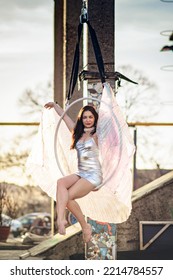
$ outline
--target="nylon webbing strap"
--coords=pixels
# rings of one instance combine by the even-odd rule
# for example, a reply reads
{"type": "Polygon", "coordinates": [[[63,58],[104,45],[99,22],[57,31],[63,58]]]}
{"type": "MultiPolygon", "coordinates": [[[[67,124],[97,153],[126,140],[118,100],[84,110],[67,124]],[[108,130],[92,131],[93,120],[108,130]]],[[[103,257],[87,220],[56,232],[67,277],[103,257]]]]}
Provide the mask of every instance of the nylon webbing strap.
{"type": "Polygon", "coordinates": [[[70,80],[69,89],[67,97],[67,100],[70,100],[73,94],[74,89],[77,81],[79,68],[79,62],[80,58],[79,49],[81,35],[83,27],[83,24],[80,23],[78,26],[78,40],[76,44],[76,47],[74,57],[72,68],[71,76],[70,80]]]}
{"type": "Polygon", "coordinates": [[[100,47],[98,41],[95,31],[90,24],[88,20],[88,26],[91,38],[94,51],[97,64],[100,75],[101,81],[103,84],[105,81],[105,73],[103,60],[100,47]]]}
{"type": "MultiPolygon", "coordinates": [[[[70,80],[69,89],[67,96],[67,100],[70,100],[73,94],[74,89],[77,82],[78,76],[79,67],[80,55],[80,42],[83,26],[83,25],[81,22],[78,26],[78,41],[77,41],[75,50],[72,68],[71,76],[70,80]]],[[[88,25],[90,35],[92,42],[93,47],[96,60],[98,68],[100,75],[101,82],[104,83],[105,81],[105,74],[104,65],[102,57],[101,51],[97,38],[95,31],[90,24],[89,21],[85,21],[88,25]]]]}

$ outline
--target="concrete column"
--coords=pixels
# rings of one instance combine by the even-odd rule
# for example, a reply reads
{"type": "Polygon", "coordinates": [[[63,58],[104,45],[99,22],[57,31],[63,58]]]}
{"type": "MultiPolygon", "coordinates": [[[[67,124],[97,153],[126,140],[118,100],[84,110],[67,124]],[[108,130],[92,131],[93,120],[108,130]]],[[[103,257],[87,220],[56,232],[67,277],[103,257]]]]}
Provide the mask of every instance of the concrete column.
{"type": "Polygon", "coordinates": [[[66,85],[65,79],[66,59],[66,29],[66,0],[54,0],[55,4],[54,5],[54,100],[57,101],[62,107],[64,104],[65,93],[66,85]]]}
{"type": "MultiPolygon", "coordinates": [[[[79,19],[81,12],[82,4],[82,0],[55,0],[54,29],[54,36],[55,34],[54,43],[54,97],[57,102],[62,105],[64,104],[66,95],[68,91],[73,60],[75,47],[77,39],[77,28],[79,23],[79,19]]],[[[114,0],[88,0],[88,13],[90,22],[93,28],[95,29],[99,42],[105,64],[105,68],[109,71],[114,70],[113,63],[114,65],[114,0]]],[[[97,70],[97,66],[91,64],[96,63],[94,54],[90,37],[88,41],[89,45],[88,63],[89,62],[88,70],[97,70]]],[[[74,94],[72,101],[82,96],[82,83],[79,92],[77,86],[76,86],[74,94]]],[[[81,38],[80,52],[81,50],[80,59],[80,65],[79,70],[82,71],[82,40],[81,38]]],[[[79,102],[75,107],[75,112],[82,106],[79,102]]],[[[74,113],[72,111],[72,116],[74,113]]]]}
{"type": "MultiPolygon", "coordinates": [[[[100,46],[103,58],[105,65],[105,71],[107,68],[110,72],[111,71],[110,67],[110,63],[114,64],[114,4],[115,0],[97,0],[99,1],[88,0],[88,14],[90,22],[92,26],[95,30],[100,46]]],[[[89,64],[96,63],[95,59],[91,41],[89,37],[89,59],[88,57],[89,64]]],[[[96,65],[93,69],[93,70],[97,70],[97,66],[96,65]]],[[[90,69],[92,69],[92,66],[90,66],[90,69]]],[[[111,70],[114,71],[114,69],[111,70]]]]}
{"type": "MultiPolygon", "coordinates": [[[[68,91],[74,54],[77,37],[79,19],[81,12],[82,4],[82,0],[55,0],[55,19],[54,23],[55,33],[55,54],[54,85],[55,86],[54,93],[54,98],[59,104],[64,105],[66,95],[68,91]]],[[[105,66],[105,71],[114,71],[114,28],[114,0],[88,0],[88,13],[90,24],[95,30],[100,46],[105,66]]],[[[110,236],[104,235],[105,240],[110,239],[113,245],[111,248],[106,248],[106,243],[103,242],[102,246],[98,245],[97,238],[98,233],[93,237],[99,249],[98,258],[105,258],[116,259],[116,229],[115,225],[109,225],[109,227],[113,228],[113,234],[111,230],[110,236]]],[[[99,71],[98,70],[90,36],[88,37],[88,70],[91,71],[99,71]]],[[[75,119],[79,110],[82,106],[82,102],[78,104],[69,112],[71,117],[75,119]]],[[[74,93],[71,101],[75,100],[83,96],[82,89],[82,83],[81,88],[78,92],[77,84],[74,93]]],[[[82,71],[83,64],[82,57],[83,53],[82,48],[82,41],[81,39],[80,50],[80,60],[79,71],[82,71]]],[[[92,245],[91,248],[86,248],[88,249],[86,254],[87,258],[90,258],[89,253],[93,253],[92,245]]],[[[104,229],[107,224],[102,225],[104,229]]],[[[100,237],[102,240],[102,233],[100,233],[100,237]]],[[[96,221],[94,222],[98,225],[96,221]]]]}

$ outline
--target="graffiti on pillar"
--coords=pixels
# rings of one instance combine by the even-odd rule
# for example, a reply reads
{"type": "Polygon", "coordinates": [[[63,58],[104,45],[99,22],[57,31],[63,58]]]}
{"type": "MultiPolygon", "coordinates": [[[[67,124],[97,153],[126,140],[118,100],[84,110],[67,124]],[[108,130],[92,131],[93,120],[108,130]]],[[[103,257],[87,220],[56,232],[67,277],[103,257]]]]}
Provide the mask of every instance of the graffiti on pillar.
{"type": "Polygon", "coordinates": [[[86,248],[86,254],[85,258],[88,260],[112,260],[116,259],[116,226],[115,224],[107,223],[100,222],[92,220],[89,218],[87,218],[88,223],[90,223],[92,227],[92,236],[91,241],[87,243],[86,248]]]}

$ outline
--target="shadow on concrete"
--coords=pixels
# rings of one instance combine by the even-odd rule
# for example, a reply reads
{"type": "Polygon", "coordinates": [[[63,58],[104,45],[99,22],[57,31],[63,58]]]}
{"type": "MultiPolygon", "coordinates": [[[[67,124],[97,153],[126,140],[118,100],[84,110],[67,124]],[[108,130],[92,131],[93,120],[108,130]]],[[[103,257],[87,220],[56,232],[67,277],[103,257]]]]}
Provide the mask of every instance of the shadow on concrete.
{"type": "MultiPolygon", "coordinates": [[[[118,252],[117,255],[117,260],[173,260],[173,250],[163,250],[161,251],[150,252],[148,251],[128,251],[118,252]]],[[[72,260],[84,260],[85,258],[86,257],[82,254],[74,254],[76,255],[71,255],[70,258],[72,260]]]]}
{"type": "Polygon", "coordinates": [[[147,251],[132,251],[118,252],[117,257],[117,259],[122,260],[173,260],[173,250],[169,250],[153,251],[149,251],[145,250],[147,251]]]}

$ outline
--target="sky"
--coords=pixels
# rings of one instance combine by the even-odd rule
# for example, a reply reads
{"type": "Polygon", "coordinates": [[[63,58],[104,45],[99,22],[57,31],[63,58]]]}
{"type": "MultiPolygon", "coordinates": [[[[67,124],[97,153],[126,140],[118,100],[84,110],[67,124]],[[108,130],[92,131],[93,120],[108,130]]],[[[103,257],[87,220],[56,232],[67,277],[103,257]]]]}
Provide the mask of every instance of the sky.
{"type": "MultiPolygon", "coordinates": [[[[168,69],[172,69],[172,71],[165,71],[161,70],[162,67],[168,65],[173,65],[173,51],[162,52],[160,51],[163,46],[168,45],[173,45],[173,42],[169,41],[169,36],[164,36],[160,33],[166,30],[173,30],[172,21],[173,7],[173,3],[165,3],[159,0],[135,0],[131,1],[125,0],[116,0],[116,22],[115,26],[116,34],[116,66],[118,70],[121,65],[132,65],[135,69],[140,71],[153,82],[157,86],[157,90],[154,102],[158,105],[159,109],[158,114],[154,117],[148,112],[148,121],[163,122],[173,122],[173,67],[168,69]]],[[[138,151],[137,155],[139,155],[140,149],[144,152],[146,162],[140,161],[138,156],[137,159],[137,168],[156,168],[156,163],[159,163],[160,168],[172,169],[173,165],[172,157],[171,157],[173,146],[173,127],[161,127],[142,128],[138,127],[137,129],[138,138],[137,147],[138,151]],[[139,144],[139,134],[142,133],[142,129],[146,139],[150,143],[149,147],[144,141],[139,144]],[[147,133],[150,128],[149,134],[147,133]]],[[[136,80],[134,76],[132,80],[136,80]]],[[[121,87],[119,91],[121,93],[121,87]]]]}
{"type": "MultiPolygon", "coordinates": [[[[0,85],[0,95],[1,101],[0,118],[0,122],[6,122],[29,121],[21,112],[22,111],[17,102],[26,89],[35,89],[51,80],[53,76],[53,53],[54,49],[53,36],[53,26],[54,4],[54,0],[0,0],[0,85]]],[[[155,100],[161,105],[159,115],[156,120],[162,122],[173,122],[173,115],[172,111],[173,101],[173,71],[161,71],[161,67],[167,65],[173,65],[173,52],[159,52],[164,45],[172,45],[167,36],[162,36],[160,33],[165,30],[172,30],[172,25],[173,3],[164,3],[159,0],[116,0],[115,26],[116,42],[115,46],[116,52],[116,71],[123,65],[131,65],[136,69],[140,70],[156,84],[158,88],[158,100],[155,100]]],[[[13,128],[9,129],[13,134],[13,128]]],[[[163,144],[167,145],[170,143],[166,142],[163,144]]]]}
{"type": "Polygon", "coordinates": [[[25,121],[18,105],[18,100],[26,89],[35,89],[39,84],[43,84],[52,79],[53,73],[53,8],[54,0],[36,0],[32,1],[28,0],[0,0],[0,71],[0,93],[1,103],[3,99],[3,106],[1,106],[0,115],[0,122],[15,121],[25,121]]]}
{"type": "Polygon", "coordinates": [[[160,34],[162,31],[169,30],[173,30],[172,21],[173,7],[173,3],[164,3],[159,0],[135,0],[131,1],[125,0],[116,0],[116,60],[117,68],[121,65],[131,65],[136,69],[141,71],[153,82],[158,86],[158,99],[161,103],[160,109],[160,113],[156,121],[165,122],[173,122],[173,115],[172,111],[173,107],[173,51],[162,52],[160,51],[163,46],[168,45],[173,45],[173,42],[169,41],[169,36],[164,36],[160,34]],[[167,65],[172,65],[172,71],[164,71],[160,69],[167,65]]]}
{"type": "MultiPolygon", "coordinates": [[[[34,89],[38,86],[47,82],[52,79],[53,73],[53,0],[36,0],[32,1],[28,0],[0,0],[0,62],[0,96],[3,101],[3,105],[0,111],[0,122],[13,121],[24,121],[23,116],[18,105],[18,100],[24,91],[29,88],[34,89]]],[[[129,64],[143,72],[147,76],[158,86],[158,95],[163,103],[160,110],[161,117],[160,121],[173,121],[172,107],[173,105],[173,94],[172,96],[173,85],[172,78],[173,72],[160,70],[162,66],[173,64],[173,54],[171,51],[167,52],[160,52],[162,46],[171,44],[168,39],[168,36],[163,36],[159,33],[164,30],[171,30],[171,24],[173,8],[173,3],[164,3],[159,0],[116,0],[116,63],[117,67],[129,64]]]]}

